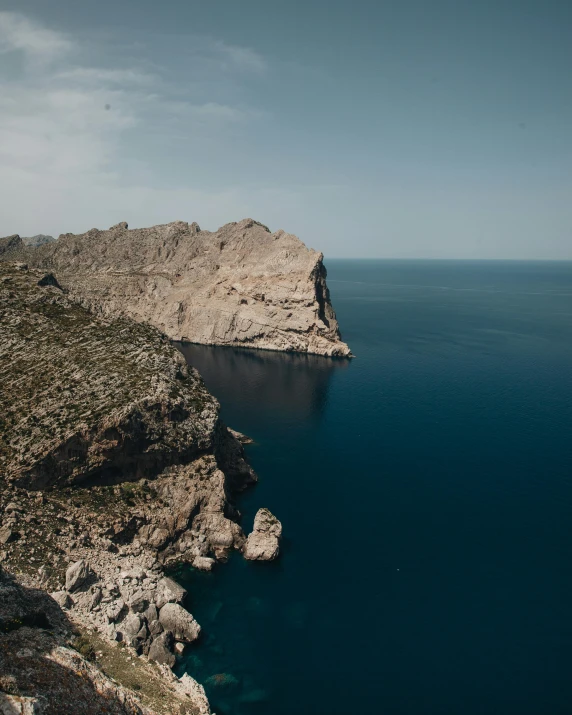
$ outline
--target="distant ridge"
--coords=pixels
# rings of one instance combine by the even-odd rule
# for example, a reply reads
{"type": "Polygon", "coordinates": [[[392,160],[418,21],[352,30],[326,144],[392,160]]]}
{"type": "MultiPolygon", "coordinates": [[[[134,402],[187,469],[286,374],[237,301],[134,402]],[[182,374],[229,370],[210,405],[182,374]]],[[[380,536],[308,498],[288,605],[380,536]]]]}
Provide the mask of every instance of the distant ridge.
{"type": "Polygon", "coordinates": [[[50,235],[40,234],[30,237],[24,237],[21,239],[25,246],[35,247],[49,243],[53,242],[57,239],[50,235]]]}

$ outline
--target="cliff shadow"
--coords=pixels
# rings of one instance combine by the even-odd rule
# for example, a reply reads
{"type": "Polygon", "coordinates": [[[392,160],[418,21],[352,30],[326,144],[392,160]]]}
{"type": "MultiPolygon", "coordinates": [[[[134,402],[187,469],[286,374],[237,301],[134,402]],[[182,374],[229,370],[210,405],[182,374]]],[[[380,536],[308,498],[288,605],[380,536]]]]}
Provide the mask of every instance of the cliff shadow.
{"type": "Polygon", "coordinates": [[[198,345],[189,343],[174,343],[190,365],[198,369],[208,388],[223,406],[241,401],[262,410],[278,410],[303,419],[320,417],[326,404],[331,381],[335,372],[349,368],[350,360],[342,358],[331,358],[306,354],[277,352],[239,348],[198,345]]]}

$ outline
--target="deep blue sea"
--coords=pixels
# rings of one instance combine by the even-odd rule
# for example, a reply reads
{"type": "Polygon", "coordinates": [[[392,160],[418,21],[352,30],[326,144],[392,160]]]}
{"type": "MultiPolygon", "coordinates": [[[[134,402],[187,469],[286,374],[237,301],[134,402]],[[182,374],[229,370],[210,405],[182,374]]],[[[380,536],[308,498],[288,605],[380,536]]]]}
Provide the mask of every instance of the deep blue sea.
{"type": "Polygon", "coordinates": [[[258,507],[268,507],[282,520],[285,536],[281,558],[271,564],[246,562],[238,555],[208,574],[184,570],[177,575],[189,590],[189,607],[203,627],[203,636],[181,665],[204,684],[217,715],[570,715],[572,711],[572,263],[417,261],[328,261],[328,283],[343,335],[357,357],[352,361],[189,345],[183,349],[220,401],[225,422],[256,440],[246,451],[261,481],[237,499],[247,533],[258,507]],[[223,685],[208,679],[224,672],[223,685]]]}

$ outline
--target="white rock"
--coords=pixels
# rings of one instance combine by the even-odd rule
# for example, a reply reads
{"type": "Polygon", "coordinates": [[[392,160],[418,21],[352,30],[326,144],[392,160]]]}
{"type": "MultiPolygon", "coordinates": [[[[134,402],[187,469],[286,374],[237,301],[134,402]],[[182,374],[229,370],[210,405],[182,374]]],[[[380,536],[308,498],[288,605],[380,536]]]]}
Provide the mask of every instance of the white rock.
{"type": "Polygon", "coordinates": [[[262,508],[257,513],[254,522],[254,527],[252,532],[248,537],[245,544],[243,552],[246,559],[253,560],[273,560],[278,555],[280,540],[282,533],[282,527],[281,523],[268,509],[262,508]]]}
{"type": "Polygon", "coordinates": [[[159,616],[159,621],[166,631],[171,631],[176,640],[186,642],[192,642],[198,638],[201,630],[200,626],[196,621],[191,614],[178,604],[174,603],[167,603],[160,609],[159,616]]]}
{"type": "Polygon", "coordinates": [[[193,559],[192,563],[193,567],[194,567],[200,570],[208,571],[212,570],[214,563],[215,565],[215,560],[209,557],[198,556],[193,559]]]}
{"type": "Polygon", "coordinates": [[[187,591],[172,579],[167,577],[164,577],[158,582],[155,597],[155,605],[160,609],[167,603],[181,603],[187,595],[187,591]]]}

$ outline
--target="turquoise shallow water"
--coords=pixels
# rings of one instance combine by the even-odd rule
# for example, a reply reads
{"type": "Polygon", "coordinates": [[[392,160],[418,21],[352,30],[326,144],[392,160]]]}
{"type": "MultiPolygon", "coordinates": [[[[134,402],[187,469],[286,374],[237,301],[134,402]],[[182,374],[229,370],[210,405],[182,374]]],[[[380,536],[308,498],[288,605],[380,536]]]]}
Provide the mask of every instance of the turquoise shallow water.
{"type": "Polygon", "coordinates": [[[208,575],[185,569],[177,575],[190,591],[189,606],[203,627],[203,637],[180,665],[204,683],[218,715],[488,714],[551,715],[572,713],[572,263],[329,261],[328,281],[343,334],[357,357],[348,361],[199,346],[182,348],[220,401],[226,423],[257,440],[247,451],[261,482],[238,499],[247,532],[258,506],[268,506],[284,523],[283,555],[273,564],[246,563],[238,556],[208,575]]]}

